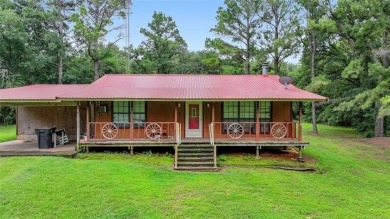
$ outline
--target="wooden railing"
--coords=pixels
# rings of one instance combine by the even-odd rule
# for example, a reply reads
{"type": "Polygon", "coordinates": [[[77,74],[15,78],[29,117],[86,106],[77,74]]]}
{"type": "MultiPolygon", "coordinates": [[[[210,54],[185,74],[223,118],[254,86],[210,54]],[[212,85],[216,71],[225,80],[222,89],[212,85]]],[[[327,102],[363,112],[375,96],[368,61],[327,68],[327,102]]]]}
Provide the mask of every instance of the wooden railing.
{"type": "Polygon", "coordinates": [[[297,122],[258,122],[260,123],[252,122],[213,122],[213,139],[217,140],[218,139],[251,139],[255,140],[268,139],[276,140],[291,139],[298,139],[297,132],[297,122]]]}
{"type": "Polygon", "coordinates": [[[135,123],[125,122],[118,123],[110,122],[90,122],[87,131],[87,141],[130,141],[162,141],[177,142],[180,137],[177,134],[177,124],[173,122],[133,122],[135,123]]]}

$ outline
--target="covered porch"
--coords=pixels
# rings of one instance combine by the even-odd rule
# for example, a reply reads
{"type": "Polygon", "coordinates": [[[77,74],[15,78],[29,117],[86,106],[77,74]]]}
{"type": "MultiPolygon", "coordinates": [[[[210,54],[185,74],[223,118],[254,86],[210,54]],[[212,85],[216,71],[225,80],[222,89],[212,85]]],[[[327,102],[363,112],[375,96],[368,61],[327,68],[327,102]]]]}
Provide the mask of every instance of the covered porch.
{"type": "MultiPolygon", "coordinates": [[[[129,122],[117,122],[113,115],[113,106],[115,102],[104,102],[105,112],[102,116],[100,109],[102,103],[96,102],[87,102],[87,103],[77,105],[77,131],[81,137],[78,141],[79,144],[88,145],[96,144],[117,145],[121,144],[144,145],[179,145],[183,143],[204,143],[230,146],[239,145],[266,144],[271,145],[286,143],[296,145],[302,142],[302,103],[299,101],[298,121],[292,121],[292,102],[287,102],[288,108],[279,108],[273,110],[278,112],[282,111],[287,112],[288,118],[277,118],[270,112],[269,119],[274,121],[264,122],[260,115],[264,114],[258,106],[253,105],[253,117],[255,121],[251,122],[241,121],[224,121],[222,105],[222,102],[199,102],[195,103],[179,102],[145,102],[145,106],[148,110],[144,110],[143,120],[137,120],[131,108],[128,113],[129,122]],[[85,133],[81,134],[80,107],[82,105],[85,107],[86,116],[85,133]],[[107,107],[112,109],[112,111],[107,110],[107,107]]],[[[277,105],[271,102],[272,107],[277,105]]],[[[128,105],[132,105],[131,101],[128,105]]]]}

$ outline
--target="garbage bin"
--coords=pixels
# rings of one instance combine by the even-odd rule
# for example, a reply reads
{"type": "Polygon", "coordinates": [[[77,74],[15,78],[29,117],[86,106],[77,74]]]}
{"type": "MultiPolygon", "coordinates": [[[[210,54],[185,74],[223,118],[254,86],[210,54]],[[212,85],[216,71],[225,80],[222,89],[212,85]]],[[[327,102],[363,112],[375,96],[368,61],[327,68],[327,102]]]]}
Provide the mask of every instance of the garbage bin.
{"type": "Polygon", "coordinates": [[[55,131],[55,128],[38,128],[40,129],[35,129],[36,135],[37,133],[38,145],[39,149],[53,148],[54,144],[52,140],[52,135],[55,131]]]}

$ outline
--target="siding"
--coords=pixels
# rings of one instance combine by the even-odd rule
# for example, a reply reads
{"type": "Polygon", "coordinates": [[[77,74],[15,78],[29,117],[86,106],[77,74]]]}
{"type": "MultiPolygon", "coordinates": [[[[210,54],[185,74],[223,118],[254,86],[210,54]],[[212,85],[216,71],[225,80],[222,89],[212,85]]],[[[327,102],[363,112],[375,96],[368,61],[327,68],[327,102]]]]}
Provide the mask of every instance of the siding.
{"type": "MultiPolygon", "coordinates": [[[[17,131],[18,139],[24,140],[31,139],[37,139],[35,132],[35,129],[40,128],[50,128],[55,126],[59,129],[64,128],[69,138],[73,140],[76,139],[77,129],[77,125],[76,118],[77,110],[76,106],[37,106],[35,107],[18,107],[17,126],[17,131]]],[[[85,127],[85,115],[86,113],[85,108],[80,107],[81,134],[85,132],[86,128],[85,127]]]]}

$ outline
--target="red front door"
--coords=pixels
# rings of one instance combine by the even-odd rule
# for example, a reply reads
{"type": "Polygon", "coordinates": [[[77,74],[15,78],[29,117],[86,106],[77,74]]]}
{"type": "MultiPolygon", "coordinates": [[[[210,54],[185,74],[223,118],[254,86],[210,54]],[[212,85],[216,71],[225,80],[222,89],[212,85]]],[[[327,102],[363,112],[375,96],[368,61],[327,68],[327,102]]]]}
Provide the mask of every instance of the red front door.
{"type": "Polygon", "coordinates": [[[199,129],[199,104],[189,104],[189,129],[199,129]]]}
{"type": "Polygon", "coordinates": [[[202,106],[202,102],[197,102],[193,101],[195,102],[186,102],[186,112],[185,119],[186,117],[185,126],[185,137],[188,138],[200,138],[202,137],[203,125],[203,113],[202,115],[203,110],[202,106]]]}

